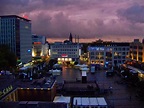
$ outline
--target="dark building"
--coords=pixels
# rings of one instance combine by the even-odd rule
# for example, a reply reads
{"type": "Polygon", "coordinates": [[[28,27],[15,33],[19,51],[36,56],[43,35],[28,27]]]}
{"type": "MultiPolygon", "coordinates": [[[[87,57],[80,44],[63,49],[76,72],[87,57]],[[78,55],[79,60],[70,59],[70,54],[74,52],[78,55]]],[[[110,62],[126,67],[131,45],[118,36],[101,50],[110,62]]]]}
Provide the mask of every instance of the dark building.
{"type": "Polygon", "coordinates": [[[28,19],[14,15],[8,15],[4,16],[0,16],[0,44],[5,44],[9,46],[11,51],[12,51],[16,54],[17,58],[21,60],[21,61],[25,63],[31,60],[32,58],[32,54],[31,49],[32,51],[32,46],[31,29],[31,21],[28,19]]]}

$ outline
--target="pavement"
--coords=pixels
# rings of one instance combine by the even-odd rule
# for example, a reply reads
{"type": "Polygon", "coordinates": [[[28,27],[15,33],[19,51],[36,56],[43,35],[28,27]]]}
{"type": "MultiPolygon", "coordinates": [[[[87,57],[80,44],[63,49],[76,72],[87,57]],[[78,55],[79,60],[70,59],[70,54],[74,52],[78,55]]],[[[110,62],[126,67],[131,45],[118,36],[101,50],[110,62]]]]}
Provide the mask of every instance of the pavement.
{"type": "MultiPolygon", "coordinates": [[[[119,76],[117,74],[111,77],[106,77],[105,72],[105,70],[99,70],[101,71],[97,71],[93,74],[89,72],[87,74],[87,80],[90,81],[96,81],[99,86],[101,91],[99,95],[98,96],[106,97],[105,98],[109,106],[116,108],[144,108],[144,102],[139,100],[136,96],[136,89],[135,87],[131,87],[127,85],[123,79],[119,76]]],[[[57,77],[57,82],[64,80],[67,81],[76,81],[76,78],[81,77],[81,71],[77,70],[78,69],[64,68],[62,74],[62,75],[57,77]]]]}
{"type": "MultiPolygon", "coordinates": [[[[93,74],[89,72],[87,74],[87,80],[90,81],[96,81],[99,86],[101,91],[99,95],[98,96],[106,97],[105,98],[109,106],[116,108],[144,108],[144,102],[139,100],[136,96],[136,89],[135,87],[131,87],[127,86],[127,85],[120,76],[116,75],[112,77],[106,77],[105,72],[105,70],[99,70],[101,71],[97,71],[93,74]],[[111,89],[109,88],[112,87],[111,89]],[[119,82],[121,83],[118,83],[119,82]]],[[[81,78],[81,71],[77,70],[79,69],[66,68],[64,67],[61,75],[56,78],[58,83],[63,83],[65,81],[76,81],[77,78],[81,78]]],[[[14,87],[23,84],[28,87],[27,82],[22,82],[15,80],[13,76],[12,75],[10,76],[0,76],[0,91],[2,91],[2,90],[10,85],[13,85],[14,87]]]]}

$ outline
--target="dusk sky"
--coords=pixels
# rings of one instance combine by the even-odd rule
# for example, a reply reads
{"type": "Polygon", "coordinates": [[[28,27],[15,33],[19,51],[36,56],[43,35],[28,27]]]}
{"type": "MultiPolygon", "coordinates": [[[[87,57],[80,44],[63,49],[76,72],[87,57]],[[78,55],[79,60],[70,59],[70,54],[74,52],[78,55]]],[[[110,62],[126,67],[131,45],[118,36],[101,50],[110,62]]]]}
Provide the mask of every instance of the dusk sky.
{"type": "Polygon", "coordinates": [[[85,41],[86,42],[94,41],[98,39],[117,41],[133,41],[134,38],[143,39],[144,37],[144,0],[0,0],[0,15],[17,15],[21,16],[26,15],[32,22],[32,33],[34,34],[43,35],[47,37],[49,42],[50,41],[56,41],[68,38],[70,32],[72,33],[73,37],[78,36],[79,36],[81,42],[85,41]]]}

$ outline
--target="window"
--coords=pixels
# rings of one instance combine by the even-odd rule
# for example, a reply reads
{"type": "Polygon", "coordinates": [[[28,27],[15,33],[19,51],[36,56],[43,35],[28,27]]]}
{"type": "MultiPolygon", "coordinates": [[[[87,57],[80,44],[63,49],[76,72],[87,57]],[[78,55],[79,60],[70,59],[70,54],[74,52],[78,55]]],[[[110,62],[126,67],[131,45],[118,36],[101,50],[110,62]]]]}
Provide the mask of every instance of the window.
{"type": "Polygon", "coordinates": [[[121,60],[118,60],[118,63],[121,63],[121,60]]]}
{"type": "Polygon", "coordinates": [[[118,59],[121,59],[121,56],[118,56],[118,59]]]}
{"type": "Polygon", "coordinates": [[[121,48],[118,48],[119,51],[121,51],[121,48]]]}
{"type": "Polygon", "coordinates": [[[125,56],[122,56],[122,59],[125,59],[125,56]]]}
{"type": "Polygon", "coordinates": [[[143,47],[141,46],[139,46],[139,49],[143,49],[143,47]]]}
{"type": "Polygon", "coordinates": [[[104,59],[104,57],[100,57],[100,59],[104,59]]]}
{"type": "Polygon", "coordinates": [[[91,52],[91,55],[94,55],[94,52],[91,52]]]}
{"type": "Polygon", "coordinates": [[[139,51],[139,55],[142,55],[144,53],[140,52],[139,51]]]}
{"type": "Polygon", "coordinates": [[[94,53],[97,55],[99,55],[99,52],[94,53]]]}
{"type": "Polygon", "coordinates": [[[94,56],[91,56],[91,59],[94,59],[94,56]]]}
{"type": "Polygon", "coordinates": [[[125,52],[122,52],[123,55],[125,55],[125,52]]]}
{"type": "Polygon", "coordinates": [[[137,46],[134,46],[134,49],[137,49],[137,46]]]}
{"type": "Polygon", "coordinates": [[[104,55],[104,52],[100,52],[100,55],[104,55]]]}
{"type": "Polygon", "coordinates": [[[114,56],[114,59],[117,59],[117,56],[114,56]]]}

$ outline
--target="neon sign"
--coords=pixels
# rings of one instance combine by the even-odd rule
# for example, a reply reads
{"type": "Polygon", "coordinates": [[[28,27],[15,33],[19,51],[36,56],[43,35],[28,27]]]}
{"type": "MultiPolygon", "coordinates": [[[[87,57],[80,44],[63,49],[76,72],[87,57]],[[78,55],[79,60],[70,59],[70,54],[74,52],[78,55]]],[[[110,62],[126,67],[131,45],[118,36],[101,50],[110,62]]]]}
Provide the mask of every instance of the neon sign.
{"type": "Polygon", "coordinates": [[[64,57],[68,57],[68,55],[67,54],[63,54],[60,56],[64,57]]]}
{"type": "Polygon", "coordinates": [[[9,86],[1,91],[0,92],[1,94],[0,95],[4,95],[13,89],[12,85],[9,86]]]}

